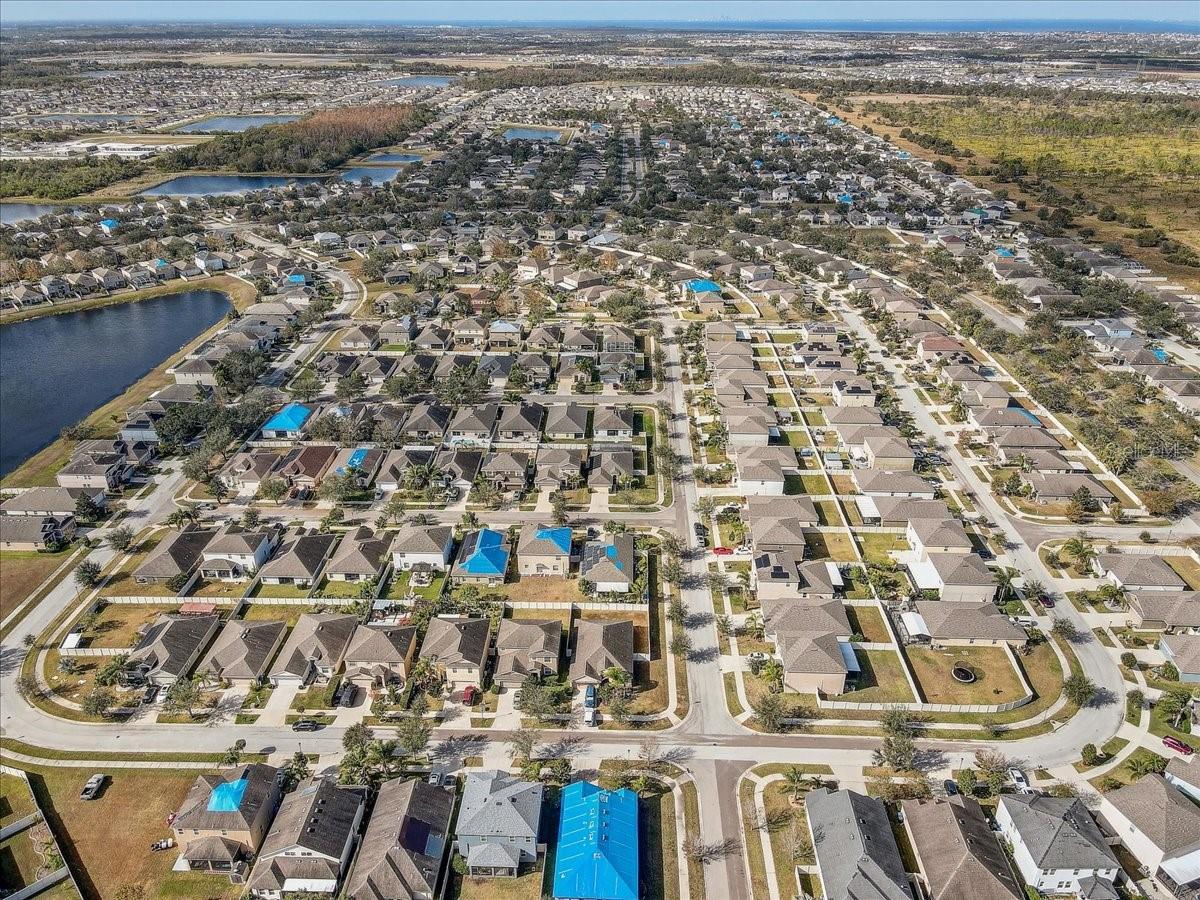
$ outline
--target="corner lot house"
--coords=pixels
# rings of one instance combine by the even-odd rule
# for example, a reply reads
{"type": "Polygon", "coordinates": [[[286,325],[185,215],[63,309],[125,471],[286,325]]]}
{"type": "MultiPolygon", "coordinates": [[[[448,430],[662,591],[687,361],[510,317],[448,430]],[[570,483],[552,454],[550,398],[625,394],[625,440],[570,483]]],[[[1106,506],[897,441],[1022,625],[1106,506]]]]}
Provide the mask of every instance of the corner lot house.
{"type": "Polygon", "coordinates": [[[227,874],[245,872],[248,862],[259,851],[280,800],[280,790],[275,767],[262,764],[248,764],[217,774],[205,774],[197,777],[175,816],[172,826],[174,837],[181,850],[178,866],[193,871],[227,874]]]}
{"type": "Polygon", "coordinates": [[[295,892],[335,895],[354,848],[358,829],[365,809],[367,792],[365,787],[340,785],[328,777],[306,780],[284,797],[260,850],[248,881],[250,896],[256,900],[279,900],[295,892]]]}
{"type": "Polygon", "coordinates": [[[498,771],[468,772],[456,826],[457,851],[466,858],[468,870],[472,876],[517,876],[522,865],[536,863],[543,794],[543,785],[539,782],[522,781],[509,773],[498,771]]]}
{"type": "Polygon", "coordinates": [[[450,821],[454,805],[454,794],[447,789],[430,785],[421,779],[397,779],[381,784],[356,860],[347,881],[345,897],[350,900],[435,900],[441,879],[450,821]]]}
{"type": "Polygon", "coordinates": [[[148,628],[127,659],[126,674],[136,682],[167,686],[188,674],[215,633],[219,624],[218,616],[163,615],[148,628]]]}
{"type": "Polygon", "coordinates": [[[584,547],[580,568],[580,578],[594,585],[597,593],[629,593],[637,576],[634,536],[626,532],[608,536],[604,541],[589,541],[584,547]]]}
{"type": "Polygon", "coordinates": [[[1040,795],[1002,795],[995,816],[1002,837],[1009,842],[1019,872],[1027,884],[1047,894],[1073,894],[1089,898],[1098,887],[1113,892],[1094,896],[1115,896],[1113,884],[1120,871],[1120,865],[1085,806],[1078,798],[1057,798],[1040,795]]]}
{"type": "Polygon", "coordinates": [[[1165,591],[1178,592],[1186,589],[1187,585],[1167,562],[1161,557],[1152,555],[1105,553],[1095,557],[1093,567],[1099,575],[1121,588],[1133,591],[1165,591]]]}

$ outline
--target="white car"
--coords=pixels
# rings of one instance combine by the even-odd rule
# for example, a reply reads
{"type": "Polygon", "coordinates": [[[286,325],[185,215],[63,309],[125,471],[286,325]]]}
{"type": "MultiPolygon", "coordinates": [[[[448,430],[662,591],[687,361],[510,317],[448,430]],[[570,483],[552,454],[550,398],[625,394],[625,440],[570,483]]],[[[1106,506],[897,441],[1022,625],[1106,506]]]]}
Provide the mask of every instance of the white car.
{"type": "Polygon", "coordinates": [[[1016,767],[1010,767],[1007,771],[1007,775],[1014,785],[1021,793],[1026,794],[1035,793],[1027,777],[1023,771],[1016,767]]]}

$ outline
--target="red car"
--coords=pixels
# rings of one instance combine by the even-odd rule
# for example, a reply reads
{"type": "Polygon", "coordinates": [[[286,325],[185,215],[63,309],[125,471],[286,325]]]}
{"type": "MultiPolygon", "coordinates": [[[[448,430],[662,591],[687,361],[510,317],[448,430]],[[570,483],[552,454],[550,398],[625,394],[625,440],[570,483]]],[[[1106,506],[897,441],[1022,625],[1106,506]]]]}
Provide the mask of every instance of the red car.
{"type": "Polygon", "coordinates": [[[1178,739],[1169,735],[1162,738],[1163,745],[1170,749],[1182,754],[1190,756],[1194,753],[1194,749],[1189,745],[1178,739]]]}
{"type": "Polygon", "coordinates": [[[468,706],[473,705],[477,693],[477,689],[474,685],[465,687],[463,694],[463,703],[468,706]]]}
{"type": "Polygon", "coordinates": [[[732,548],[721,546],[714,548],[712,552],[716,555],[723,556],[733,555],[734,551],[732,548]]]}
{"type": "Polygon", "coordinates": [[[1054,600],[1048,596],[1043,596],[1038,598],[1038,602],[1045,608],[1050,609],[1054,608],[1055,604],[1054,600]]]}

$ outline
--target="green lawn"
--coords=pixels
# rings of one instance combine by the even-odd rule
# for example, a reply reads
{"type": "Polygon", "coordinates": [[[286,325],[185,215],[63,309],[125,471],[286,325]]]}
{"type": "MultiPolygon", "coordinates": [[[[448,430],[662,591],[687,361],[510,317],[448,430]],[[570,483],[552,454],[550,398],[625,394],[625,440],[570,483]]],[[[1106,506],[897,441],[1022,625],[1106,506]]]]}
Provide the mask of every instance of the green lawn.
{"type": "Polygon", "coordinates": [[[998,704],[1017,699],[1023,694],[1019,678],[1002,649],[990,647],[951,647],[939,650],[913,646],[905,650],[915,680],[926,701],[931,703],[972,704],[998,704]],[[952,677],[951,668],[960,663],[969,666],[976,674],[978,680],[969,684],[961,683],[952,677]]]}
{"type": "Polygon", "coordinates": [[[867,650],[856,648],[854,652],[861,668],[857,689],[829,699],[868,703],[894,703],[915,701],[905,679],[902,662],[896,652],[881,650],[867,650]]]}
{"type": "Polygon", "coordinates": [[[901,552],[911,549],[907,541],[902,535],[883,533],[867,533],[858,535],[862,548],[862,555],[866,561],[877,565],[886,564],[891,562],[890,552],[901,552]]]}

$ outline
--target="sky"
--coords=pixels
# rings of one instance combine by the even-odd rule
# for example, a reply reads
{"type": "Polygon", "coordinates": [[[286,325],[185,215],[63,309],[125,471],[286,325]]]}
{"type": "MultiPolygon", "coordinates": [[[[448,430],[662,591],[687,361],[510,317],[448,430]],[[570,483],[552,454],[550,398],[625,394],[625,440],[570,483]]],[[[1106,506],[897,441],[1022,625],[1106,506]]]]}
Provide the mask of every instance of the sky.
{"type": "Polygon", "coordinates": [[[967,4],[958,0],[816,0],[654,0],[441,0],[437,2],[400,0],[158,0],[4,0],[0,5],[0,23],[11,24],[31,22],[69,25],[110,22],[154,22],[339,23],[444,24],[548,22],[589,24],[688,23],[786,22],[802,26],[806,22],[970,22],[1145,22],[1175,23],[1194,28],[1200,25],[1200,0],[973,0],[967,4]]]}

